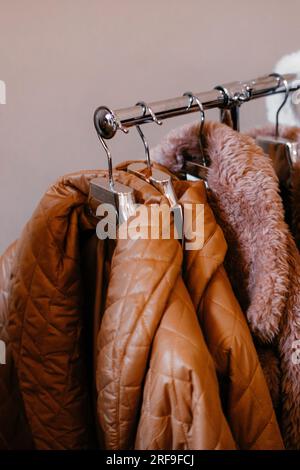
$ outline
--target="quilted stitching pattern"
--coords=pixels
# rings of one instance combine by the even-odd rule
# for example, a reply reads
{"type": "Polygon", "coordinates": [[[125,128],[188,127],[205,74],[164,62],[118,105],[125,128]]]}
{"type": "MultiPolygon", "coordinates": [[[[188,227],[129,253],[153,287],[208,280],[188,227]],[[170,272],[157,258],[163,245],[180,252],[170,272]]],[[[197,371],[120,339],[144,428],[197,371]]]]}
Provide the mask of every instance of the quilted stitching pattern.
{"type": "Polygon", "coordinates": [[[142,410],[135,444],[137,449],[175,449],[180,450],[197,449],[202,450],[235,449],[235,444],[222,410],[214,364],[208,351],[196,317],[195,310],[180,276],[170,296],[168,304],[153,343],[150,366],[145,385],[142,410]]]}
{"type": "MultiPolygon", "coordinates": [[[[107,449],[126,449],[133,448],[141,403],[143,403],[136,444],[136,448],[208,448],[236,448],[231,433],[222,412],[215,370],[200,331],[195,312],[181,278],[180,272],[182,256],[179,243],[174,240],[139,240],[128,243],[119,239],[112,261],[106,308],[98,339],[99,350],[97,371],[98,415],[105,437],[107,449]],[[142,387],[146,376],[146,384],[142,402],[142,387]],[[151,357],[150,368],[148,364],[151,357]]],[[[145,200],[158,202],[153,193],[149,199],[149,190],[144,183],[140,194],[145,200]]]]}
{"type": "Polygon", "coordinates": [[[18,373],[20,388],[36,447],[40,449],[74,449],[88,447],[88,399],[86,387],[86,373],[82,349],[83,309],[83,299],[81,285],[79,231],[94,228],[84,213],[89,178],[97,176],[90,171],[86,175],[74,175],[62,179],[45,194],[24,230],[20,240],[17,261],[13,274],[11,293],[9,303],[10,313],[8,330],[18,373]]]}
{"type": "Polygon", "coordinates": [[[147,361],[154,334],[164,312],[168,300],[169,292],[173,287],[181,267],[181,254],[178,242],[171,240],[138,240],[128,243],[120,240],[117,245],[112,262],[106,309],[103,319],[99,336],[99,353],[97,374],[98,380],[98,402],[99,418],[106,435],[106,441],[107,447],[117,449],[121,448],[126,449],[130,448],[136,426],[138,407],[141,398],[142,384],[147,368],[147,361]]]}
{"type": "Polygon", "coordinates": [[[246,321],[236,300],[222,264],[226,251],[226,245],[222,232],[216,223],[212,212],[207,203],[202,182],[194,185],[193,191],[186,192],[183,198],[185,202],[193,202],[197,201],[205,203],[205,242],[202,250],[186,252],[186,262],[185,279],[195,307],[198,312],[201,327],[218,372],[221,376],[229,378],[229,389],[225,413],[238,446],[242,449],[260,450],[265,449],[282,449],[283,445],[268,389],[246,321]]]}
{"type": "MultiPolygon", "coordinates": [[[[211,449],[228,449],[236,446],[222,411],[214,365],[203,339],[194,308],[180,275],[182,256],[179,243],[174,240],[147,240],[127,241],[119,240],[113,257],[106,308],[98,340],[99,350],[97,376],[99,418],[105,434],[107,448],[133,448],[138,425],[136,448],[211,449]],[[141,418],[138,424],[142,400],[141,418]]],[[[17,262],[14,267],[9,304],[10,315],[7,332],[17,369],[19,384],[36,447],[43,449],[75,449],[88,447],[88,400],[85,361],[82,349],[82,333],[84,326],[84,310],[80,264],[80,232],[94,228],[94,222],[87,217],[84,208],[90,178],[98,176],[93,172],[65,177],[47,192],[24,230],[18,248],[17,262]]],[[[225,371],[233,383],[227,415],[238,444],[245,448],[280,448],[281,442],[276,423],[267,399],[260,394],[263,379],[257,359],[244,347],[251,336],[243,336],[248,327],[236,314],[234,300],[225,300],[230,288],[219,267],[222,263],[225,244],[221,231],[212,223],[206,222],[206,243],[202,252],[187,258],[186,273],[199,282],[187,284],[204,326],[203,316],[213,319],[222,317],[229,330],[218,341],[210,343],[205,335],[219,373],[225,371]],[[250,413],[252,403],[259,403],[264,411],[258,424],[254,422],[246,441],[243,424],[238,420],[241,415],[251,424],[250,413]],[[250,356],[249,367],[246,371],[234,360],[237,351],[242,358],[250,356]],[[195,300],[197,295],[202,299],[201,306],[195,300]],[[273,441],[267,441],[273,431],[273,441]]],[[[134,185],[139,199],[159,203],[163,200],[153,188],[123,173],[119,179],[134,185]]],[[[0,445],[10,447],[9,434],[0,437],[0,445]]],[[[5,382],[0,375],[0,397],[5,382]]],[[[2,396],[9,395],[5,389],[2,396]]]]}
{"type": "MultiPolygon", "coordinates": [[[[85,212],[90,179],[99,176],[105,176],[105,172],[86,171],[65,176],[49,189],[42,199],[23,232],[18,246],[17,261],[14,267],[9,302],[9,319],[8,332],[11,339],[11,346],[17,369],[20,388],[35,445],[39,449],[80,449],[89,446],[89,422],[88,415],[90,402],[86,387],[86,360],[82,346],[82,336],[84,325],[84,308],[81,277],[80,241],[81,233],[95,229],[95,222],[85,212]]],[[[115,179],[127,185],[129,181],[137,189],[137,197],[143,192],[143,184],[136,178],[123,172],[116,172],[115,179]]],[[[148,191],[149,202],[160,202],[156,191],[148,191]]]]}

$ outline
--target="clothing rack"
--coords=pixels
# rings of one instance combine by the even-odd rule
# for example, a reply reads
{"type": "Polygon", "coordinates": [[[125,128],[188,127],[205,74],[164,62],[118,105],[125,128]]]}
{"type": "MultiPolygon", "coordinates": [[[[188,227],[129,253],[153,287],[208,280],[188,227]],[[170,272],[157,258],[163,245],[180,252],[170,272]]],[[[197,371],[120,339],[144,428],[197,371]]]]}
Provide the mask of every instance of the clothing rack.
{"type": "MultiPolygon", "coordinates": [[[[286,74],[282,75],[272,74],[247,81],[236,81],[221,85],[209,91],[194,94],[205,109],[219,108],[220,109],[228,109],[232,112],[233,121],[238,122],[238,111],[241,104],[254,99],[280,93],[287,92],[282,80],[286,80],[290,92],[300,89],[300,80],[297,74],[286,74]]],[[[195,99],[193,104],[188,108],[189,101],[187,95],[174,98],[155,102],[147,103],[147,109],[144,114],[141,107],[142,106],[138,105],[113,111],[104,105],[96,109],[94,116],[94,122],[97,132],[102,138],[107,139],[113,138],[119,128],[127,129],[133,126],[144,124],[153,121],[149,108],[153,111],[157,119],[162,120],[198,111],[199,113],[199,107],[195,99]]]]}

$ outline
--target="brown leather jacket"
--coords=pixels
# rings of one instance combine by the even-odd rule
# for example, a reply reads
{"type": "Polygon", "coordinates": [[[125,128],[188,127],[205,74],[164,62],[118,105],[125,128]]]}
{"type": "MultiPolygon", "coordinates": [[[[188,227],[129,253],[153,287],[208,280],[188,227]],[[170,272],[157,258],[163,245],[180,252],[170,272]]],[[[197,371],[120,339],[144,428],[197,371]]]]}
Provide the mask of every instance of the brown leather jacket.
{"type": "MultiPolygon", "coordinates": [[[[184,204],[204,204],[204,247],[197,250],[186,250],[184,261],[184,279],[198,315],[199,321],[209,350],[213,358],[220,382],[223,408],[237,446],[241,449],[283,449],[283,444],[273,408],[269,392],[246,321],[233,292],[222,264],[226,253],[227,247],[223,234],[207,202],[204,182],[190,183],[176,182],[177,193],[181,196],[180,202],[184,204]]],[[[159,339],[155,339],[151,355],[151,361],[144,392],[142,411],[136,443],[137,448],[165,449],[179,443],[179,448],[209,448],[209,439],[202,441],[203,431],[194,417],[185,400],[180,400],[174,389],[180,377],[182,381],[180,387],[189,387],[188,374],[183,375],[182,364],[174,354],[169,361],[168,374],[164,373],[165,364],[163,360],[166,348],[172,352],[172,337],[167,341],[163,340],[164,332],[158,332],[159,339]],[[178,363],[181,375],[175,370],[178,363]]],[[[183,309],[180,319],[182,323],[186,314],[183,309]]],[[[204,395],[199,401],[206,399],[204,395]]]]}
{"type": "MultiPolygon", "coordinates": [[[[201,311],[192,295],[193,303],[181,277],[182,253],[178,240],[119,240],[115,248],[105,249],[103,242],[94,244],[95,219],[87,212],[88,181],[101,172],[85,172],[64,177],[48,190],[22,234],[10,282],[8,334],[21,394],[35,446],[42,449],[76,449],[94,446],[96,430],[100,441],[104,438],[107,448],[129,448],[133,446],[139,424],[136,447],[170,448],[225,449],[236,448],[232,432],[240,448],[255,448],[253,433],[257,431],[257,448],[281,448],[281,440],[262,376],[252,370],[258,359],[250,345],[239,359],[241,364],[247,357],[246,380],[253,371],[254,384],[249,388],[243,374],[234,373],[244,383],[232,387],[231,401],[222,401],[230,405],[223,413],[215,368],[229,380],[233,370],[231,363],[227,368],[209,354],[196,315],[195,306],[201,319],[201,311]],[[86,278],[88,256],[83,256],[89,244],[98,250],[90,274],[101,268],[97,276],[86,278]],[[93,420],[94,372],[97,364],[97,409],[102,431],[93,420]],[[143,425],[151,428],[156,417],[155,440],[140,432],[143,425]],[[266,431],[262,432],[262,417],[252,396],[253,390],[264,410],[266,431]],[[238,416],[240,412],[251,427],[248,438],[238,416]],[[91,348],[91,337],[97,337],[99,350],[91,348]],[[102,323],[102,311],[107,302],[102,323]],[[96,316],[91,319],[91,307],[96,316]],[[234,415],[234,404],[239,413],[234,415]],[[246,389],[252,392],[238,394],[246,389]]],[[[123,172],[118,172],[115,178],[134,187],[138,202],[161,203],[163,198],[154,188],[123,172]]],[[[0,375],[1,397],[5,403],[8,393],[7,378],[0,375]]],[[[228,298],[229,283],[217,281],[228,298]]],[[[2,441],[12,440],[6,447],[13,447],[13,437],[6,433],[2,441]]],[[[222,243],[214,245],[217,252],[223,247],[222,243]]],[[[241,339],[252,342],[245,332],[241,339]]],[[[228,347],[222,358],[229,357],[228,347]]],[[[22,416],[22,402],[17,412],[22,416]]]]}
{"type": "Polygon", "coordinates": [[[224,410],[234,437],[240,448],[256,450],[269,449],[282,449],[283,445],[267,385],[264,377],[247,323],[234,294],[223,264],[227,250],[227,245],[222,231],[216,221],[213,213],[208,203],[204,183],[193,184],[190,193],[186,192],[182,198],[182,202],[196,202],[204,204],[204,215],[205,225],[204,246],[200,251],[186,251],[185,280],[194,305],[197,311],[201,327],[211,354],[213,356],[223,389],[224,410]]]}
{"type": "MultiPolygon", "coordinates": [[[[100,175],[93,172],[63,177],[47,191],[24,230],[18,244],[12,271],[5,279],[11,277],[9,297],[9,342],[19,381],[19,386],[35,447],[39,449],[73,449],[86,448],[95,445],[95,430],[101,442],[102,436],[93,421],[93,372],[91,368],[93,353],[89,347],[91,330],[94,334],[101,321],[101,307],[105,300],[105,292],[99,296],[99,288],[109,285],[108,297],[117,291],[122,297],[128,311],[133,312],[139,296],[133,292],[140,286],[141,293],[150,296],[149,304],[143,309],[142,324],[146,325],[147,310],[154,302],[152,328],[154,332],[165,310],[172,310],[168,303],[172,304],[181,291],[180,304],[187,304],[190,310],[191,334],[195,339],[197,354],[192,356],[190,368],[200,368],[196,360],[208,370],[204,384],[210,388],[210,398],[205,401],[214,418],[204,424],[203,430],[210,429],[211,443],[225,449],[235,447],[230,430],[222,411],[215,370],[202,336],[191,301],[179,274],[181,266],[181,250],[178,241],[138,241],[121,241],[115,249],[111,268],[109,250],[104,254],[102,241],[98,247],[98,257],[89,270],[95,272],[95,268],[103,268],[103,275],[95,295],[96,301],[86,298],[86,293],[94,291],[86,280],[86,270],[82,270],[87,262],[86,254],[94,236],[96,220],[87,212],[88,183],[91,178],[100,175]],[[139,272],[135,272],[130,269],[129,261],[137,254],[149,253],[149,261],[145,258],[141,264],[137,255],[139,272]],[[131,296],[128,284],[124,284],[134,272],[137,277],[131,296]],[[94,305],[100,306],[95,319],[88,318],[91,306],[95,310],[94,305]],[[157,264],[158,286],[153,286],[152,275],[157,264]],[[124,269],[115,268],[120,256],[123,257],[124,269]],[[169,282],[173,282],[176,294],[170,295],[169,282]],[[164,248],[157,251],[157,242],[164,248]],[[119,276],[119,282],[114,279],[119,276]]],[[[159,193],[147,185],[147,194],[143,182],[124,172],[115,177],[121,181],[134,186],[137,198],[152,203],[162,201],[159,193]]],[[[151,347],[151,338],[141,331],[138,340],[151,347]]],[[[139,364],[131,372],[141,378],[146,370],[139,364]]],[[[125,365],[121,360],[114,368],[115,375],[125,365]]],[[[201,375],[197,384],[199,395],[204,386],[201,375]]],[[[6,387],[3,392],[5,402],[10,391],[6,387]]],[[[122,395],[122,406],[126,407],[126,395],[122,395]]],[[[196,408],[205,409],[204,403],[195,404],[196,408]]],[[[6,255],[0,262],[7,262],[6,255]]],[[[1,377],[6,386],[6,377],[1,377]]],[[[98,399],[98,406],[101,401],[101,395],[98,399]]],[[[123,417],[122,425],[127,420],[123,417]]]]}
{"type": "MultiPolygon", "coordinates": [[[[119,240],[112,260],[106,307],[98,338],[99,350],[97,372],[98,404],[98,415],[105,437],[106,449],[129,449],[134,447],[135,438],[143,392],[143,385],[146,376],[146,388],[150,386],[151,406],[147,393],[144,398],[142,416],[145,432],[155,425],[155,439],[149,440],[143,432],[139,434],[135,447],[141,449],[149,448],[172,449],[232,449],[236,447],[222,410],[215,367],[204,340],[194,308],[181,276],[182,250],[178,240],[119,240]]],[[[139,182],[143,187],[140,194],[147,203],[162,202],[163,198],[152,186],[139,182]]],[[[137,188],[133,179],[130,186],[137,188]]]]}

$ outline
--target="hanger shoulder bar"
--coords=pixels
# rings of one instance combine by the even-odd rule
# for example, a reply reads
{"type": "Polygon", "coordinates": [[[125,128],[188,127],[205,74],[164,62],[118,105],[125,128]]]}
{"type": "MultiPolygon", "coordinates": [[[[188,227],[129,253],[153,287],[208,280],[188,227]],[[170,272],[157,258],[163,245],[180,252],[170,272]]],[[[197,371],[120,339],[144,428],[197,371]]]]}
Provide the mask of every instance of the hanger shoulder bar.
{"type": "MultiPolygon", "coordinates": [[[[252,80],[228,83],[221,86],[222,90],[226,90],[226,94],[220,89],[214,89],[210,91],[202,92],[194,94],[202,104],[204,109],[218,108],[236,106],[246,101],[279,93],[285,92],[284,86],[278,86],[278,79],[273,76],[263,76],[252,80]]],[[[113,137],[118,129],[117,122],[126,128],[154,121],[151,115],[148,111],[143,116],[140,105],[113,111],[104,106],[100,106],[95,113],[95,125],[99,134],[104,138],[109,139],[113,137]]],[[[187,98],[183,96],[175,98],[149,103],[149,106],[155,114],[157,119],[161,120],[198,111],[199,109],[196,103],[188,108],[187,98]]],[[[300,80],[296,74],[286,74],[281,76],[288,81],[290,92],[300,89],[300,80]]]]}

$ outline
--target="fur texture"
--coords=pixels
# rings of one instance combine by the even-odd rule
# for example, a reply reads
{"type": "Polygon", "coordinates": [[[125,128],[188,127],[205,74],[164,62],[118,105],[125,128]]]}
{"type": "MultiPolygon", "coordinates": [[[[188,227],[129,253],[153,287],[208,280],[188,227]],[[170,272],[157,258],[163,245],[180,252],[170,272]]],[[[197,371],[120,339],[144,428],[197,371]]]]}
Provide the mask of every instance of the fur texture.
{"type": "MultiPolygon", "coordinates": [[[[251,137],[239,133],[220,123],[206,123],[204,130],[204,145],[206,154],[211,161],[208,174],[209,199],[219,223],[223,230],[229,247],[226,259],[226,267],[238,299],[247,317],[251,330],[257,341],[269,349],[268,355],[272,355],[272,360],[263,361],[266,375],[273,397],[276,402],[276,388],[280,379],[282,412],[281,424],[286,447],[300,449],[300,365],[292,362],[294,341],[300,339],[300,256],[284,220],[283,204],[279,194],[278,181],[271,164],[251,137]],[[271,351],[275,352],[280,362],[280,371],[276,365],[276,359],[271,351]]],[[[152,158],[175,172],[181,169],[185,153],[199,156],[199,123],[193,123],[174,130],[166,136],[162,143],[151,151],[152,158]]]]}
{"type": "MultiPolygon", "coordinates": [[[[298,248],[300,251],[300,161],[294,164],[291,184],[291,193],[292,201],[291,199],[292,207],[292,225],[291,229],[298,248]]],[[[300,142],[300,132],[299,134],[299,144],[300,142]]],[[[299,156],[300,154],[300,146],[299,148],[299,156]]]]}

